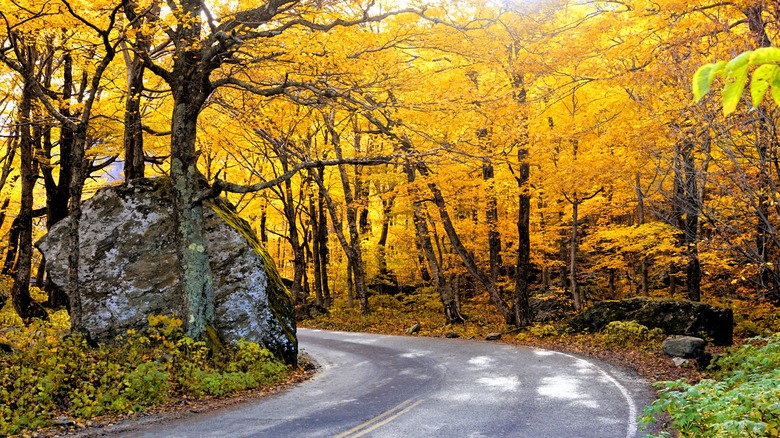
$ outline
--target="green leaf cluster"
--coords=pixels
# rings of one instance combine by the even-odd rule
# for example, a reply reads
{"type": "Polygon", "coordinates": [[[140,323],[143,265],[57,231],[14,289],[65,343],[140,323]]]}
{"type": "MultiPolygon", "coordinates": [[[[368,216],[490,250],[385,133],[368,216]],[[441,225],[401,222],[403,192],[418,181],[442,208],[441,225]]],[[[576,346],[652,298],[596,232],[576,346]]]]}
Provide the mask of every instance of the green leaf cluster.
{"type": "Polygon", "coordinates": [[[138,412],[148,407],[162,404],[173,397],[219,396],[281,382],[288,376],[290,369],[257,343],[243,342],[214,351],[203,342],[184,336],[180,319],[165,316],[149,316],[150,328],[141,335],[132,331],[112,345],[91,348],[82,335],[61,336],[61,331],[54,330],[46,323],[37,323],[28,327],[0,332],[0,341],[13,347],[13,353],[0,355],[0,436],[16,434],[49,426],[54,418],[64,415],[78,422],[100,415],[138,412]]]}
{"type": "Polygon", "coordinates": [[[717,360],[716,365],[719,369],[713,379],[706,379],[692,386],[683,380],[660,383],[660,398],[645,409],[644,422],[649,424],[655,418],[667,412],[671,417],[673,426],[681,437],[776,437],[780,435],[780,388],[777,384],[780,378],[780,333],[767,338],[756,338],[750,343],[717,360]]]}
{"type": "Polygon", "coordinates": [[[608,324],[603,331],[600,336],[603,342],[609,346],[626,348],[640,345],[644,346],[656,344],[665,337],[664,331],[658,328],[651,329],[635,321],[613,321],[608,324]]]}
{"type": "Polygon", "coordinates": [[[699,68],[693,77],[693,86],[694,100],[698,102],[708,93],[716,77],[721,76],[725,78],[725,83],[722,93],[723,114],[727,115],[735,111],[747,83],[749,67],[756,67],[750,82],[750,88],[752,105],[756,107],[762,103],[767,91],[771,88],[771,94],[776,104],[780,105],[780,48],[766,47],[742,53],[730,61],[723,61],[705,65],[699,68]]]}
{"type": "Polygon", "coordinates": [[[559,334],[557,329],[553,325],[549,324],[541,324],[535,323],[528,327],[527,330],[528,333],[538,338],[545,338],[557,336],[559,334]]]}

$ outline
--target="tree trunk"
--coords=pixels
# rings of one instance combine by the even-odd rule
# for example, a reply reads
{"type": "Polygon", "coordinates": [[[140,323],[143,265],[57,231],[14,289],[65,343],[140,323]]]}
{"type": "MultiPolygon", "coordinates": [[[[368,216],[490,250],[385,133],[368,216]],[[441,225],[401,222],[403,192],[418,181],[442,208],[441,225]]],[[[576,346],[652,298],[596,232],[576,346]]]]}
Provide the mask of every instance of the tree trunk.
{"type": "Polygon", "coordinates": [[[347,294],[348,308],[354,308],[354,276],[353,271],[352,264],[348,262],[346,284],[347,282],[347,294]]]}
{"type": "Polygon", "coordinates": [[[530,175],[530,166],[528,162],[528,149],[522,147],[518,150],[519,172],[517,181],[520,192],[518,200],[518,217],[517,221],[518,235],[518,243],[515,282],[515,318],[517,327],[525,327],[531,324],[532,316],[529,301],[529,291],[530,287],[529,280],[531,267],[530,258],[530,195],[527,187],[530,175]]]}
{"type": "MultiPolygon", "coordinates": [[[[288,224],[288,230],[289,240],[293,254],[293,268],[294,272],[292,286],[290,291],[296,304],[305,304],[306,297],[303,293],[302,283],[306,266],[304,258],[304,250],[300,242],[299,231],[297,227],[297,214],[296,203],[292,191],[292,184],[290,180],[284,181],[284,191],[282,195],[283,207],[284,214],[288,224]]],[[[282,160],[284,172],[288,170],[286,158],[282,160]]]]}
{"type": "MultiPolygon", "coordinates": [[[[367,315],[370,311],[368,300],[365,277],[365,270],[363,261],[360,237],[357,219],[357,210],[345,164],[338,164],[338,169],[346,204],[346,220],[350,238],[348,243],[341,235],[339,239],[344,248],[351,266],[354,278],[355,295],[358,300],[363,315],[367,315]]],[[[343,157],[339,135],[334,126],[334,114],[325,116],[325,120],[333,148],[337,159],[341,160],[343,157]]],[[[333,222],[338,234],[337,215],[332,200],[327,196],[328,205],[333,222]]],[[[319,188],[324,191],[324,184],[318,179],[319,188]]],[[[360,143],[360,138],[356,135],[355,143],[360,143]]]]}
{"type": "MultiPolygon", "coordinates": [[[[355,266],[362,266],[362,256],[360,252],[356,252],[352,243],[347,241],[343,231],[343,226],[337,212],[335,204],[324,185],[322,178],[318,175],[315,179],[324,197],[333,223],[333,227],[340,244],[348,260],[347,273],[349,308],[353,307],[353,297],[352,293],[354,284],[355,293],[361,304],[361,312],[366,315],[368,311],[368,305],[367,298],[362,301],[359,288],[363,286],[363,295],[365,295],[365,283],[362,274],[362,269],[358,270],[355,266]]],[[[350,237],[353,238],[353,229],[356,233],[356,225],[350,229],[350,237]]],[[[351,198],[348,191],[345,196],[351,198]]],[[[356,246],[359,248],[359,241],[356,246]]],[[[353,219],[356,216],[352,215],[353,219]]]]}
{"type": "Polygon", "coordinates": [[[692,141],[685,141],[682,153],[685,181],[685,199],[686,215],[684,225],[684,231],[687,257],[686,276],[687,296],[690,301],[700,301],[700,289],[701,273],[697,247],[698,239],[699,217],[699,204],[697,185],[697,179],[693,154],[694,144],[692,141]]]}
{"type": "MultiPolygon", "coordinates": [[[[320,271],[322,287],[322,291],[324,302],[324,306],[329,308],[332,304],[332,299],[329,286],[328,275],[329,258],[328,235],[328,223],[325,202],[325,198],[320,189],[318,187],[318,200],[317,205],[318,223],[319,227],[316,239],[318,242],[319,251],[320,271]]],[[[320,168],[316,171],[321,180],[324,176],[324,168],[320,168]]]]}
{"type": "MultiPolygon", "coordinates": [[[[530,307],[529,300],[530,284],[529,280],[531,268],[530,257],[530,194],[528,188],[530,176],[530,165],[528,161],[529,152],[528,147],[528,121],[525,109],[527,101],[527,92],[525,86],[525,78],[522,71],[516,71],[512,75],[513,98],[521,106],[520,117],[521,130],[516,142],[518,164],[519,168],[516,180],[520,193],[518,199],[518,216],[517,220],[518,238],[517,257],[515,269],[515,319],[518,327],[525,327],[531,324],[533,318],[530,307]]],[[[510,61],[515,61],[518,53],[518,46],[512,42],[510,54],[510,61]]],[[[547,289],[549,273],[545,270],[543,276],[544,289],[547,289]]]]}
{"type": "Polygon", "coordinates": [[[268,243],[267,228],[267,213],[264,208],[261,214],[259,229],[259,234],[261,242],[264,246],[268,243]]]}
{"type": "MultiPolygon", "coordinates": [[[[413,220],[417,233],[418,238],[430,272],[435,282],[442,303],[447,324],[460,323],[466,322],[460,313],[458,303],[450,284],[445,277],[441,265],[436,257],[427,224],[427,221],[422,212],[422,203],[419,199],[414,199],[413,204],[413,220]]],[[[406,169],[408,182],[413,183],[416,177],[414,167],[407,164],[406,169]]],[[[412,185],[410,191],[417,198],[418,190],[412,185]]]]}
{"type": "Polygon", "coordinates": [[[487,184],[486,195],[486,209],[485,213],[486,223],[488,227],[488,244],[490,267],[490,281],[497,285],[502,265],[501,254],[501,238],[498,229],[498,216],[497,201],[494,186],[494,171],[492,163],[486,161],[483,165],[483,179],[487,184]]]}
{"type": "Polygon", "coordinates": [[[124,166],[125,181],[144,178],[144,163],[142,120],[140,107],[143,88],[144,66],[142,60],[136,57],[127,63],[128,87],[125,103],[124,126],[124,151],[125,155],[124,166]]]}
{"type": "MultiPolygon", "coordinates": [[[[675,154],[673,166],[674,172],[672,207],[672,214],[671,221],[673,226],[677,227],[680,231],[678,238],[678,244],[683,247],[686,247],[685,226],[684,216],[685,210],[685,190],[684,171],[681,157],[682,153],[679,143],[675,147],[675,154]]],[[[677,263],[672,263],[669,270],[669,292],[671,297],[675,296],[677,292],[678,280],[678,274],[681,270],[677,263]]]]}
{"type": "Polygon", "coordinates": [[[580,203],[578,200],[574,199],[572,203],[572,213],[571,236],[569,248],[569,278],[571,294],[573,298],[575,309],[580,311],[583,307],[583,302],[577,280],[577,263],[576,259],[578,242],[578,210],[580,203]]]}
{"type": "Polygon", "coordinates": [[[188,89],[193,86],[182,81],[174,93],[174,108],[172,122],[171,151],[171,164],[170,171],[173,188],[173,205],[175,210],[178,235],[178,252],[184,291],[184,306],[183,313],[186,317],[188,337],[198,338],[204,333],[206,326],[214,322],[214,291],[212,281],[212,276],[206,249],[202,211],[203,207],[199,199],[200,189],[198,185],[201,176],[197,168],[197,158],[195,145],[198,113],[202,103],[193,100],[188,89]]]}
{"type": "MultiPolygon", "coordinates": [[[[41,169],[44,177],[46,196],[47,219],[46,224],[47,230],[68,216],[68,204],[70,197],[70,181],[72,176],[73,166],[71,161],[73,152],[74,132],[65,124],[60,124],[59,147],[60,152],[59,175],[56,182],[54,178],[52,166],[45,166],[41,169]]],[[[69,299],[66,291],[51,282],[47,282],[45,289],[47,293],[47,304],[54,308],[65,306],[70,310],[69,299]]],[[[72,61],[71,55],[66,52],[63,56],[63,86],[62,96],[63,102],[70,102],[73,92],[72,61]]],[[[44,154],[47,160],[51,162],[53,145],[48,140],[44,146],[44,154]]],[[[69,105],[62,105],[59,109],[62,114],[69,117],[71,116],[69,105]]]]}
{"type": "Polygon", "coordinates": [[[2,271],[2,275],[8,275],[15,276],[17,259],[19,248],[19,238],[21,230],[20,220],[18,216],[12,222],[9,232],[8,242],[8,246],[2,271]]]}
{"type": "Polygon", "coordinates": [[[36,271],[35,283],[38,287],[42,287],[42,286],[46,280],[46,259],[41,254],[41,259],[36,271]]]}
{"type": "Polygon", "coordinates": [[[125,121],[124,144],[125,155],[124,168],[125,179],[129,181],[144,177],[145,169],[143,142],[143,130],[141,110],[141,102],[144,85],[144,74],[146,67],[140,55],[151,48],[152,42],[148,34],[144,32],[144,27],[154,25],[160,15],[160,0],[154,0],[151,4],[147,5],[148,9],[142,13],[133,9],[139,5],[133,2],[124,5],[125,14],[130,20],[130,26],[136,31],[132,45],[132,50],[128,50],[123,42],[123,53],[128,76],[127,95],[125,102],[125,121]]]}
{"type": "Polygon", "coordinates": [[[81,330],[81,298],[79,292],[79,273],[80,243],[79,230],[82,210],[81,203],[84,180],[84,165],[86,134],[86,127],[82,123],[74,133],[74,140],[71,153],[71,165],[72,171],[69,186],[70,190],[69,213],[70,222],[69,227],[68,283],[66,291],[68,297],[71,320],[71,330],[77,332],[81,330]]]}
{"type": "Polygon", "coordinates": [[[395,198],[394,194],[382,198],[383,213],[380,237],[377,243],[378,253],[378,276],[381,280],[396,283],[395,277],[390,274],[387,267],[386,254],[386,245],[389,232],[391,210],[392,210],[395,198]]]}
{"type": "MultiPolygon", "coordinates": [[[[433,200],[438,209],[442,224],[449,238],[451,245],[460,258],[471,275],[485,287],[488,292],[492,302],[504,319],[507,324],[515,324],[515,315],[503,300],[498,289],[496,284],[477,267],[473,257],[468,251],[462,243],[454,227],[446,207],[446,204],[442,195],[435,183],[431,182],[427,184],[433,196],[433,200]]],[[[427,171],[421,170],[422,175],[427,176],[427,171]]]]}
{"type": "MultiPolygon", "coordinates": [[[[183,311],[188,336],[199,339],[214,320],[214,291],[211,271],[206,250],[203,220],[203,208],[200,199],[201,191],[200,184],[203,178],[197,167],[198,154],[196,150],[197,120],[203,105],[212,90],[208,75],[215,66],[204,62],[199,44],[203,23],[198,19],[193,19],[190,26],[179,29],[173,68],[167,80],[173,96],[173,109],[171,123],[171,147],[170,172],[177,231],[177,246],[183,290],[183,311]]],[[[180,14],[184,17],[201,17],[203,4],[195,0],[186,0],[181,2],[180,14]]]]}
{"type": "Polygon", "coordinates": [[[48,314],[42,306],[31,298],[29,289],[30,285],[32,263],[33,193],[38,174],[38,164],[33,152],[33,139],[31,133],[31,124],[32,92],[30,88],[33,85],[26,82],[23,88],[22,98],[19,104],[19,122],[21,126],[20,139],[20,164],[21,186],[20,210],[17,217],[18,223],[18,253],[15,268],[15,280],[13,284],[11,294],[13,306],[18,314],[27,325],[33,318],[48,319],[48,314]]]}
{"type": "MultiPolygon", "coordinates": [[[[638,225],[640,226],[645,224],[645,204],[644,199],[645,197],[641,187],[641,174],[637,171],[635,174],[635,189],[637,197],[637,205],[638,225]]],[[[640,254],[640,276],[639,293],[643,296],[648,296],[649,292],[648,287],[648,265],[647,258],[644,254],[640,254]]]]}
{"type": "MultiPolygon", "coordinates": [[[[314,198],[314,193],[310,190],[309,197],[309,213],[312,222],[311,237],[311,255],[314,277],[314,289],[315,301],[318,306],[326,306],[325,300],[323,294],[322,277],[321,253],[319,237],[320,232],[319,230],[320,226],[319,217],[314,198]]],[[[309,170],[310,176],[313,171],[309,170]]]]}

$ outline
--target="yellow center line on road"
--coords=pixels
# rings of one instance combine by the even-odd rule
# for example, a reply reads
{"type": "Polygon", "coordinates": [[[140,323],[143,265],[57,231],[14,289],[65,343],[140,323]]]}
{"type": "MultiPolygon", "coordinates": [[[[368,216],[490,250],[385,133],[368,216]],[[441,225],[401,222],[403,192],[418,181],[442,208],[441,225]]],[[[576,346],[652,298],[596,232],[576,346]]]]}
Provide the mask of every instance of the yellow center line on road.
{"type": "Polygon", "coordinates": [[[358,438],[394,420],[412,409],[424,401],[422,400],[418,400],[414,403],[414,399],[409,399],[373,418],[349,430],[335,436],[332,438],[358,438]]]}

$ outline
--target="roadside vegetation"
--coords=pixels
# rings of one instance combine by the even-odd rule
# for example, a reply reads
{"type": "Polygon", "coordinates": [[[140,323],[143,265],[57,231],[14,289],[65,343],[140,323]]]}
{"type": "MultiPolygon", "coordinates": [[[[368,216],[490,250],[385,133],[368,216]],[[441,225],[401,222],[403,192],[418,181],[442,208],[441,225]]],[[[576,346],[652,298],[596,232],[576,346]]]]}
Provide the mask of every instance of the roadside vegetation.
{"type": "MultiPolygon", "coordinates": [[[[730,350],[729,354],[720,357],[710,369],[710,377],[695,384],[690,383],[684,379],[659,383],[659,399],[646,409],[644,420],[649,422],[659,415],[669,414],[679,436],[688,437],[776,437],[780,435],[780,389],[777,384],[780,374],[780,334],[776,333],[772,336],[754,338],[741,347],[730,350]]],[[[657,437],[668,437],[669,433],[663,432],[657,437]]]]}
{"type": "Polygon", "coordinates": [[[148,316],[149,329],[142,333],[130,332],[111,345],[93,348],[82,335],[69,335],[69,317],[64,309],[49,314],[49,321],[36,321],[25,327],[15,313],[9,300],[0,313],[0,436],[20,434],[53,426],[83,426],[101,418],[122,416],[152,409],[164,409],[176,402],[232,395],[248,390],[267,389],[284,383],[295,376],[296,370],[275,359],[271,353],[251,341],[233,346],[210,347],[203,341],[197,341],[184,335],[181,320],[165,316],[148,316]]]}

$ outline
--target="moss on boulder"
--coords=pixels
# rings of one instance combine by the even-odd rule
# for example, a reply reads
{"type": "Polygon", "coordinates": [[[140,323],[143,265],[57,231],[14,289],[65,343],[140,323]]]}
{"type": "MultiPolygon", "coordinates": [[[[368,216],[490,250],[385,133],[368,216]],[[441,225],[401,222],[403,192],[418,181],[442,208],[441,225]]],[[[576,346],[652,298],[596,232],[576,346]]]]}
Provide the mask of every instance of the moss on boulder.
{"type": "Polygon", "coordinates": [[[669,335],[684,335],[710,339],[716,345],[731,345],[733,341],[733,313],[730,309],[720,308],[697,302],[662,299],[658,300],[638,297],[624,300],[597,302],[591,307],[571,318],[566,325],[575,332],[597,332],[603,330],[611,321],[635,321],[649,328],[659,328],[669,335]]]}

